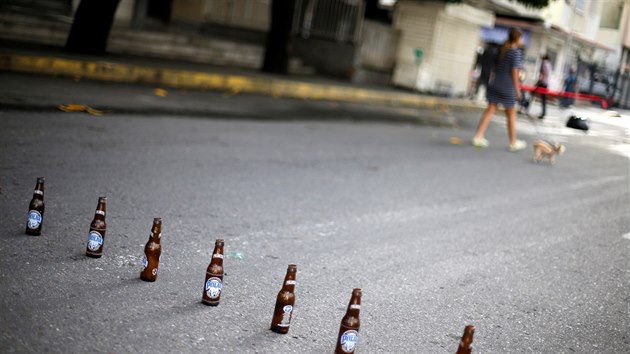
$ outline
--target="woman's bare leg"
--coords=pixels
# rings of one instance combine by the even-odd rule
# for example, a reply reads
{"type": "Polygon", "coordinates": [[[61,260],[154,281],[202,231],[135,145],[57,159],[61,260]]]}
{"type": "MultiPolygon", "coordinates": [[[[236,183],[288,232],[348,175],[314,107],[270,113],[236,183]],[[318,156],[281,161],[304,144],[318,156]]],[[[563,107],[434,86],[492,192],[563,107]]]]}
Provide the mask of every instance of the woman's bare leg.
{"type": "Polygon", "coordinates": [[[497,105],[495,104],[489,104],[482,116],[479,123],[476,134],[475,134],[474,138],[483,138],[486,130],[489,124],[497,109],[497,105]]]}
{"type": "Polygon", "coordinates": [[[508,132],[509,144],[515,144],[516,140],[516,110],[513,106],[512,108],[505,108],[507,120],[507,128],[508,132]]]}

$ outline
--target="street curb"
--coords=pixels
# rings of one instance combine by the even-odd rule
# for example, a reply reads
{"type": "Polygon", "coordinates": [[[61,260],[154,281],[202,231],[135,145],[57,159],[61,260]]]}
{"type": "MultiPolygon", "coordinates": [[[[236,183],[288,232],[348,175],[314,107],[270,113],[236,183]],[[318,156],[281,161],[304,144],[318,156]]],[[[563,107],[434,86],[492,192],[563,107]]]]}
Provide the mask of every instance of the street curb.
{"type": "Polygon", "coordinates": [[[101,61],[92,61],[50,57],[0,54],[0,70],[26,73],[75,77],[103,81],[153,84],[185,89],[228,91],[235,93],[248,93],[266,95],[278,98],[289,98],[339,101],[357,103],[375,104],[433,109],[445,112],[452,111],[477,111],[481,108],[468,100],[449,99],[409,93],[357,88],[339,85],[322,84],[272,78],[253,77],[151,67],[101,61]]]}

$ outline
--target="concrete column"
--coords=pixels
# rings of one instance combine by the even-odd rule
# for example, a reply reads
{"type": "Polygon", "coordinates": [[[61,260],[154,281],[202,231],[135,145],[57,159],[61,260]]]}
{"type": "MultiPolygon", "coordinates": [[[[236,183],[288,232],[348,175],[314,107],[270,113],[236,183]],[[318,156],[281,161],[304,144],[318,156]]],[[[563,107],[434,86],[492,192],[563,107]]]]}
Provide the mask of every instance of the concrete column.
{"type": "Polygon", "coordinates": [[[132,27],[133,20],[135,11],[135,0],[121,0],[117,8],[116,13],[114,19],[113,27],[123,27],[127,28],[132,27]]]}

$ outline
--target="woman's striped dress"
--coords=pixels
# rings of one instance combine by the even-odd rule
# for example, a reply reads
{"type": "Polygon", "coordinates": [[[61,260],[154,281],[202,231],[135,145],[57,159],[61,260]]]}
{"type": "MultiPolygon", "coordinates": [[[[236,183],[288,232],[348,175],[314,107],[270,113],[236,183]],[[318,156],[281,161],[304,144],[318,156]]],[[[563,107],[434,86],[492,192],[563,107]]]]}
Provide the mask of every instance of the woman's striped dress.
{"type": "Polygon", "coordinates": [[[487,90],[487,99],[490,104],[498,104],[502,105],[506,108],[511,108],[515,106],[516,102],[516,95],[512,75],[512,69],[516,68],[520,69],[522,66],[520,50],[516,49],[510,48],[505,53],[502,59],[497,58],[497,63],[494,69],[494,78],[491,77],[487,90]]]}

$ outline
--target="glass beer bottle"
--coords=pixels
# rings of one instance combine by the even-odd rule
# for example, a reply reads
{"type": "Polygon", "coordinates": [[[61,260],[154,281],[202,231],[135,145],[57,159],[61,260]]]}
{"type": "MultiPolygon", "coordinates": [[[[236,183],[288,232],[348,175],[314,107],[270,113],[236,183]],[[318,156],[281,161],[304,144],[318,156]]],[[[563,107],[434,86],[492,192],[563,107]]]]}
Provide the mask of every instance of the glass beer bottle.
{"type": "Polygon", "coordinates": [[[26,234],[36,236],[41,235],[42,226],[45,207],[44,200],[44,177],[38,177],[34,191],[32,200],[30,201],[26,227],[25,232],[26,234]]]}
{"type": "Polygon", "coordinates": [[[270,329],[274,332],[282,334],[288,333],[296,298],[295,293],[297,266],[294,264],[289,264],[285,277],[283,285],[277,296],[275,308],[270,329]]]}
{"type": "Polygon", "coordinates": [[[359,317],[361,304],[361,289],[355,288],[352,293],[352,296],[348,305],[346,313],[341,322],[335,353],[337,354],[350,353],[354,353],[358,342],[358,334],[360,325],[360,321],[359,317]]]}
{"type": "Polygon", "coordinates": [[[106,197],[99,197],[94,217],[90,225],[90,230],[88,236],[88,240],[86,248],[86,256],[94,258],[101,258],[103,251],[104,241],[106,230],[106,197]]]}
{"type": "Polygon", "coordinates": [[[223,267],[224,239],[216,239],[211,261],[207,268],[202,299],[202,303],[211,306],[217,306],[219,303],[223,285],[224,268],[223,267]]]}
{"type": "Polygon", "coordinates": [[[161,253],[161,234],[162,218],[154,218],[152,227],[148,242],[146,244],[144,250],[145,255],[143,258],[143,267],[139,277],[145,281],[153,282],[157,279],[159,260],[161,253]]]}

